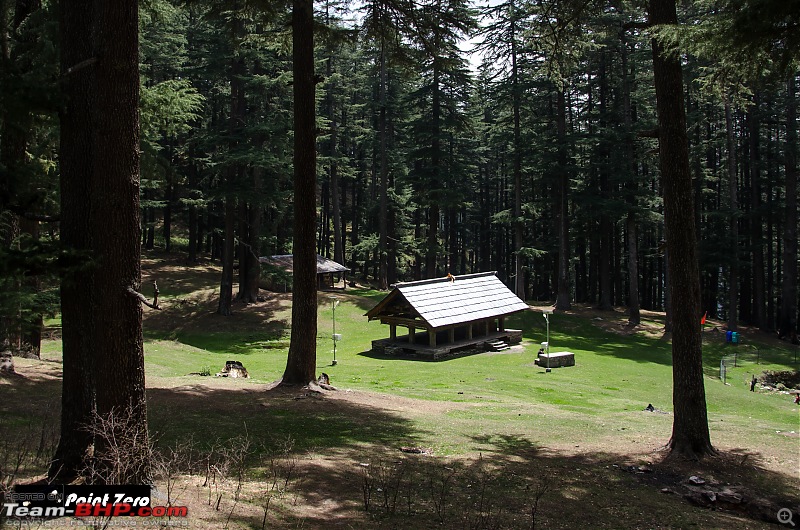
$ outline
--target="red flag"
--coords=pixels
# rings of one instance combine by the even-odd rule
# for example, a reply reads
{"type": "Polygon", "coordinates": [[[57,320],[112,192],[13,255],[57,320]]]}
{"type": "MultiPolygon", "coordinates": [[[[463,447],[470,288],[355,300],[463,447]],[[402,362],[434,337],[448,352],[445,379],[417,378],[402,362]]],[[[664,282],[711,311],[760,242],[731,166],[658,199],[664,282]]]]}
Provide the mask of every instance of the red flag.
{"type": "Polygon", "coordinates": [[[703,316],[701,320],[701,325],[704,325],[706,321],[707,315],[707,311],[706,311],[703,316]]]}

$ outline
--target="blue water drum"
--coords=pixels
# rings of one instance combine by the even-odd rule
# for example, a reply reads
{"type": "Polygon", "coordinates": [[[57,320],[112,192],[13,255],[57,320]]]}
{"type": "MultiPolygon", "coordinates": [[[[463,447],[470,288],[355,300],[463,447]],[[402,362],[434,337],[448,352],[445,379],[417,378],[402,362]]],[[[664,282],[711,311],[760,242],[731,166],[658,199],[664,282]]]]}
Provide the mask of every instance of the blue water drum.
{"type": "Polygon", "coordinates": [[[726,331],[725,335],[725,339],[728,343],[732,342],[732,336],[733,332],[731,331],[726,331]]]}

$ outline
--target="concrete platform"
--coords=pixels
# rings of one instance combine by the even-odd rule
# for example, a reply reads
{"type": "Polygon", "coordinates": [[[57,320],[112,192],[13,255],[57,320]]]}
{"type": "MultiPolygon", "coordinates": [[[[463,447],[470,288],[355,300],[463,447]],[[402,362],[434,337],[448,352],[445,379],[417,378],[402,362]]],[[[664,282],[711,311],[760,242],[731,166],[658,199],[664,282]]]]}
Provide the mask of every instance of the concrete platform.
{"type": "Polygon", "coordinates": [[[560,367],[575,366],[575,362],[574,353],[565,351],[560,352],[551,352],[550,354],[542,353],[539,354],[535,362],[541,367],[548,367],[553,368],[560,367]],[[549,365],[548,362],[548,355],[549,357],[549,365]]]}
{"type": "Polygon", "coordinates": [[[395,339],[386,338],[372,341],[372,352],[389,355],[406,356],[436,360],[465,355],[494,351],[490,343],[500,340],[510,345],[520,343],[522,339],[522,330],[507,329],[506,330],[490,332],[485,335],[475,336],[471,339],[459,338],[451,343],[446,343],[448,336],[447,331],[437,333],[437,345],[432,348],[429,344],[429,337],[427,331],[415,333],[413,344],[407,335],[399,336],[395,339]]]}

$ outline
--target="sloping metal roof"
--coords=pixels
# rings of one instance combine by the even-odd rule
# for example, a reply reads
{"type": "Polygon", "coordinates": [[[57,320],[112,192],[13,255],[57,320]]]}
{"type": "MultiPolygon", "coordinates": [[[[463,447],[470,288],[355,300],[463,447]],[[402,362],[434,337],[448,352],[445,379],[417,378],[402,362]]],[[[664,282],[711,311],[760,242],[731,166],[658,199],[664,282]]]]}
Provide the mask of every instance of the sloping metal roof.
{"type": "MultiPolygon", "coordinates": [[[[260,262],[272,265],[292,274],[293,270],[293,254],[287,255],[277,255],[261,257],[259,259],[260,262]]],[[[316,255],[317,267],[317,274],[333,273],[349,271],[350,269],[332,260],[316,255]]]]}
{"type": "Polygon", "coordinates": [[[529,309],[528,305],[521,300],[498,279],[495,272],[488,272],[450,277],[397,284],[387,297],[366,314],[370,320],[381,318],[383,312],[395,303],[405,300],[417,315],[432,329],[467,323],[473,321],[494,318],[529,309]]]}

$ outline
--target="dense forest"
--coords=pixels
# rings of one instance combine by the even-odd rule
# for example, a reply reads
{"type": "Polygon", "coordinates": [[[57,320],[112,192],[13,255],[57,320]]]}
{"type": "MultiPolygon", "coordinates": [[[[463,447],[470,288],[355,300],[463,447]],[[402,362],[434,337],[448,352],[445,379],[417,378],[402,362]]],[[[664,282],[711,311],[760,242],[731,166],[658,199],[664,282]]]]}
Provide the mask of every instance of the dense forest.
{"type": "MultiPolygon", "coordinates": [[[[702,311],[735,329],[740,322],[796,338],[797,318],[797,15],[790,2],[683,2],[677,27],[652,27],[642,1],[509,0],[474,5],[466,0],[369,0],[354,4],[327,0],[314,5],[317,180],[316,252],[351,267],[354,276],[382,288],[398,281],[493,270],[525,300],[554,300],[561,309],[578,302],[604,309],[626,305],[635,324],[640,309],[671,310],[653,67],[653,38],[680,48],[693,201],[687,204],[696,226],[702,311]]],[[[260,270],[258,256],[292,253],[294,204],[292,30],[291,5],[263,0],[150,0],[139,3],[139,43],[142,248],[184,253],[187,260],[211,259],[223,262],[219,313],[229,314],[233,299],[254,300],[266,270],[260,270]],[[232,292],[236,270],[239,292],[232,292]]],[[[87,258],[61,250],[60,145],[65,141],[59,124],[65,75],[93,68],[92,57],[76,58],[66,71],[59,62],[59,4],[46,0],[0,1],[0,207],[2,336],[15,351],[37,351],[43,318],[59,310],[59,276],[87,258]]]]}

